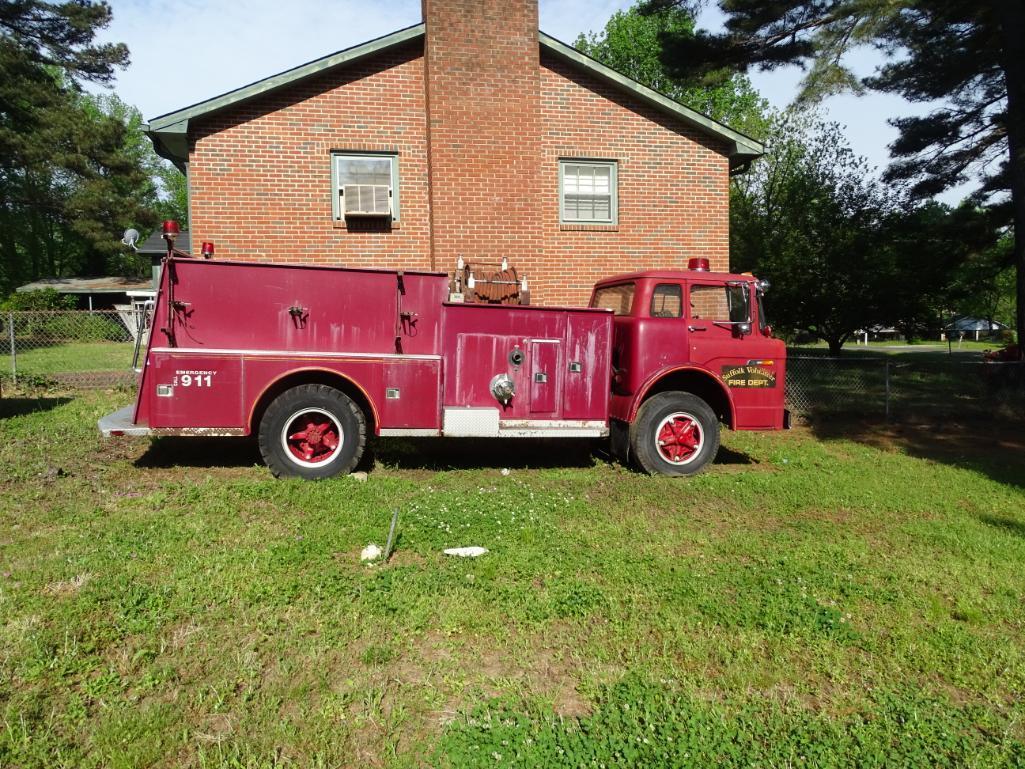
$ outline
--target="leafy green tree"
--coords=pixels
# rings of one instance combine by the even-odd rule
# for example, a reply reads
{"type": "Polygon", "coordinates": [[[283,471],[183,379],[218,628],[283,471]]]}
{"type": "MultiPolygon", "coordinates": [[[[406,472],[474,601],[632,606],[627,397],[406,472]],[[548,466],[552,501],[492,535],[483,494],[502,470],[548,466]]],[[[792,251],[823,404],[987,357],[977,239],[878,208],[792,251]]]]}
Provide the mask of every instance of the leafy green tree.
{"type": "Polygon", "coordinates": [[[945,321],[956,315],[974,317],[997,322],[1013,327],[1015,316],[1015,276],[1013,267],[1008,266],[1008,258],[1013,246],[1010,236],[1005,234],[989,247],[974,253],[957,266],[952,276],[948,294],[945,321]]]}
{"type": "Polygon", "coordinates": [[[696,86],[670,74],[663,63],[662,39],[694,34],[694,20],[691,13],[681,8],[671,7],[653,15],[640,13],[640,4],[627,10],[615,12],[600,32],[579,35],[573,46],[602,63],[671,98],[753,137],[762,138],[766,134],[768,105],[755,90],[746,76],[737,74],[712,87],[696,86]]]}
{"type": "Polygon", "coordinates": [[[156,165],[154,173],[159,183],[160,189],[160,199],[156,207],[156,211],[160,221],[172,219],[179,223],[183,229],[188,229],[188,201],[187,180],[185,176],[169,162],[160,158],[151,149],[152,159],[156,165]]]}
{"type": "MultiPolygon", "coordinates": [[[[901,134],[891,148],[895,160],[886,174],[890,180],[908,181],[914,195],[931,196],[970,178],[981,180],[977,199],[988,203],[1014,230],[1012,261],[1016,268],[1016,325],[1019,339],[1025,339],[1025,54],[1025,0],[956,0],[949,2],[900,0],[719,0],[718,5],[726,15],[725,30],[722,34],[665,32],[662,39],[668,72],[688,82],[714,85],[751,67],[770,68],[793,63],[809,64],[801,97],[811,99],[846,90],[875,89],[899,94],[913,102],[942,104],[923,117],[898,118],[892,121],[901,134]],[[860,80],[844,64],[844,53],[859,45],[875,45],[889,60],[873,77],[860,80]]],[[[661,14],[667,7],[692,10],[704,0],[650,0],[644,10],[661,14]]]]}
{"type": "Polygon", "coordinates": [[[968,201],[955,208],[933,201],[918,205],[906,202],[890,212],[886,219],[878,254],[878,267],[887,277],[883,293],[880,321],[897,327],[907,339],[919,338],[926,333],[934,333],[949,321],[952,315],[969,313],[968,306],[989,287],[985,284],[999,272],[991,269],[991,255],[1000,235],[1000,227],[994,227],[991,213],[968,201]]]}
{"type": "Polygon", "coordinates": [[[826,342],[834,355],[856,331],[879,323],[886,316],[887,286],[891,276],[878,262],[888,217],[894,206],[887,189],[873,180],[864,159],[856,156],[845,141],[841,127],[806,111],[790,111],[774,117],[768,154],[746,174],[735,178],[735,193],[731,212],[731,251],[736,270],[753,270],[773,284],[766,298],[771,319],[787,331],[805,330],[826,342]]]}
{"type": "Polygon", "coordinates": [[[142,132],[143,119],[137,109],[124,103],[114,94],[81,97],[78,104],[83,120],[79,136],[87,150],[78,157],[66,157],[61,165],[78,171],[72,184],[65,212],[70,215],[69,228],[71,235],[81,243],[81,260],[79,268],[91,275],[111,271],[126,274],[138,271],[137,260],[119,244],[121,234],[128,225],[150,229],[156,222],[157,191],[154,179],[156,158],[148,140],[142,132]]]}

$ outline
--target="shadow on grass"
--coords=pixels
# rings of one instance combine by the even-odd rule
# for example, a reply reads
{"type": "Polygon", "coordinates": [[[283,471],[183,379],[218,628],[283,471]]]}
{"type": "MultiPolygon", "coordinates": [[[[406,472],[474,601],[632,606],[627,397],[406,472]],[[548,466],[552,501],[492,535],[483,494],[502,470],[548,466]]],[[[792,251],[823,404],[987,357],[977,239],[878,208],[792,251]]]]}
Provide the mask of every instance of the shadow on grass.
{"type": "Polygon", "coordinates": [[[593,466],[596,458],[603,461],[605,442],[600,441],[565,439],[508,439],[455,438],[379,439],[370,442],[362,465],[375,462],[400,469],[420,469],[431,470],[508,468],[513,469],[573,467],[577,468],[593,466]]]}
{"type": "Polygon", "coordinates": [[[757,464],[751,456],[746,453],[720,446],[718,453],[713,465],[727,465],[732,466],[757,464]]]}
{"type": "Polygon", "coordinates": [[[161,437],[153,440],[148,448],[134,463],[137,468],[163,468],[186,467],[206,468],[223,467],[242,467],[263,464],[256,440],[252,438],[202,437],[161,437]]]}
{"type": "Polygon", "coordinates": [[[990,526],[1001,529],[1009,533],[1025,539],[1025,522],[1018,521],[1011,518],[992,515],[980,515],[979,520],[990,526]]]}
{"type": "Polygon", "coordinates": [[[808,426],[815,436],[824,440],[847,439],[868,445],[884,451],[901,451],[909,455],[978,472],[998,482],[1025,490],[1025,432],[1020,425],[988,420],[936,421],[916,423],[892,423],[847,419],[833,419],[813,422],[808,426]]]}
{"type": "Polygon", "coordinates": [[[69,403],[72,399],[68,397],[16,397],[12,398],[4,397],[0,399],[0,419],[10,418],[53,409],[69,403]]]}
{"type": "MultiPolygon", "coordinates": [[[[428,470],[509,468],[515,469],[576,468],[590,467],[596,463],[614,463],[607,440],[563,439],[498,439],[476,438],[426,438],[422,439],[394,439],[374,440],[368,447],[369,463],[366,455],[360,469],[369,469],[374,461],[400,469],[424,469],[428,470]]],[[[741,466],[755,464],[754,460],[746,453],[721,446],[714,465],[741,466]]]]}
{"type": "MultiPolygon", "coordinates": [[[[585,468],[598,463],[611,463],[607,441],[573,439],[392,438],[370,440],[356,470],[368,471],[379,465],[402,470],[521,469],[585,468]]],[[[162,437],[153,440],[150,446],[134,463],[137,468],[157,468],[194,467],[198,468],[243,467],[264,464],[255,438],[162,437]]],[[[754,460],[745,453],[721,446],[715,464],[735,467],[755,464],[754,460]]]]}

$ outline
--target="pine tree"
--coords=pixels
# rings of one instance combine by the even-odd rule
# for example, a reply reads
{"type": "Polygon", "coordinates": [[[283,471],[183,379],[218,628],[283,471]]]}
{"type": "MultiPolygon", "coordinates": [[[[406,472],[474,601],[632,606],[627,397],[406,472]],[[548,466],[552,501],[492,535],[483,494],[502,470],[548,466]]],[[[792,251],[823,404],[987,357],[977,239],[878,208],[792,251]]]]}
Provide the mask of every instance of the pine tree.
{"type": "Polygon", "coordinates": [[[79,271],[96,273],[123,266],[115,243],[126,225],[144,226],[152,222],[153,184],[142,158],[139,115],[113,97],[93,97],[82,94],[81,82],[110,83],[117,68],[127,63],[127,49],[121,44],[95,44],[96,33],[110,22],[111,12],[108,4],[81,0],[57,4],[30,0],[0,1],[0,289],[8,290],[24,280],[79,271]]]}

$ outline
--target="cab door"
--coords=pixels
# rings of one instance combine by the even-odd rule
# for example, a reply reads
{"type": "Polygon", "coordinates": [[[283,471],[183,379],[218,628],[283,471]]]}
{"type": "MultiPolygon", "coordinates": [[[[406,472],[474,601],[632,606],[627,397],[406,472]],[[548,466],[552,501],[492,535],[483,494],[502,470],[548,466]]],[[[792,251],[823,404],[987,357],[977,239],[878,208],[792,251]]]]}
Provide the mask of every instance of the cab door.
{"type": "Polygon", "coordinates": [[[731,392],[736,412],[736,428],[741,429],[756,429],[774,426],[778,409],[778,392],[785,384],[776,377],[776,361],[761,356],[765,352],[761,337],[752,333],[752,287],[747,281],[706,282],[694,281],[688,284],[687,327],[691,362],[707,370],[720,379],[731,392]]]}

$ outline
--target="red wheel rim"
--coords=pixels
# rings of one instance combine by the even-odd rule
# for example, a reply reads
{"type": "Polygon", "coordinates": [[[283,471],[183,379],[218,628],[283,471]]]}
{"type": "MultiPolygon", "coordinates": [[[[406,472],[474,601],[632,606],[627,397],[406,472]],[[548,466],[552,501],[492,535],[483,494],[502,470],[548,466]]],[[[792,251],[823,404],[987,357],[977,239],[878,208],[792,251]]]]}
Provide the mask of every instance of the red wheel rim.
{"type": "Polygon", "coordinates": [[[684,465],[694,460],[700,452],[704,441],[704,436],[699,422],[693,415],[683,412],[678,412],[665,417],[659,424],[655,432],[655,445],[660,457],[665,461],[674,465],[684,465]]]}
{"type": "Polygon", "coordinates": [[[281,442],[291,460],[304,467],[318,467],[330,462],[340,451],[343,441],[341,426],[333,415],[323,409],[309,408],[295,413],[286,422],[281,434],[281,442]]]}

